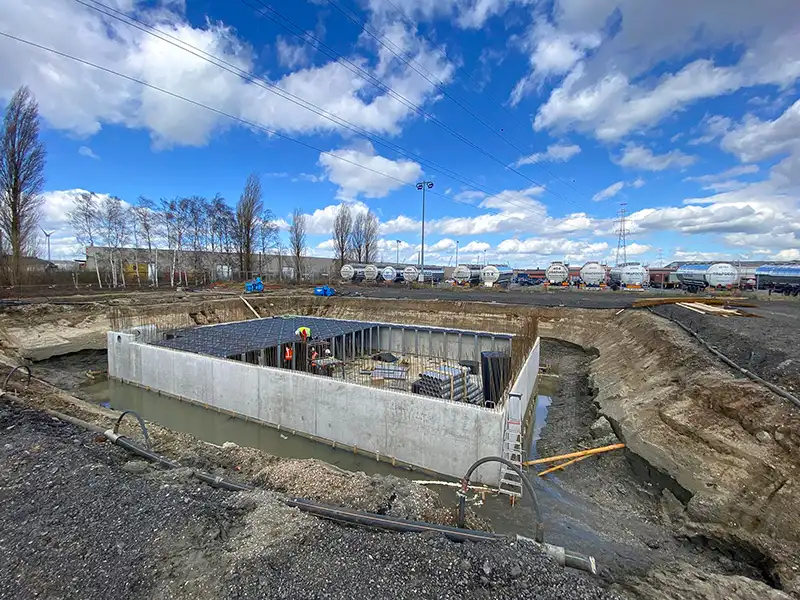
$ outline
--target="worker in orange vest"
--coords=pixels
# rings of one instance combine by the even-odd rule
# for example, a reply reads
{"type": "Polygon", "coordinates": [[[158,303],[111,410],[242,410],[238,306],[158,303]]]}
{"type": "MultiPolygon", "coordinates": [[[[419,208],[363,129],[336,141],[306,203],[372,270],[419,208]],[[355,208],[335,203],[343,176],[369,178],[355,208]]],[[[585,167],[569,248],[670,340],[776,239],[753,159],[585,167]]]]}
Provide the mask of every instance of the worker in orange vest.
{"type": "Polygon", "coordinates": [[[291,367],[292,360],[293,358],[293,350],[291,346],[286,344],[285,348],[284,357],[285,364],[287,367],[291,367]]]}

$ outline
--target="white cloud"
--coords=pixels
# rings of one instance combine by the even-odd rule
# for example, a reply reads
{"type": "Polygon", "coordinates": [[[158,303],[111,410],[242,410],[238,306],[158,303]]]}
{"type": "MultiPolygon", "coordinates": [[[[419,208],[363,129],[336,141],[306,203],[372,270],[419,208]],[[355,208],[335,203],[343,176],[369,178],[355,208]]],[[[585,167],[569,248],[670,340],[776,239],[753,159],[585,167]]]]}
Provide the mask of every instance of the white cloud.
{"type": "MultiPolygon", "coordinates": [[[[793,0],[775,0],[767,9],[746,0],[708,0],[699,4],[688,0],[666,3],[656,0],[556,0],[550,9],[544,7],[531,26],[531,36],[546,28],[548,39],[561,40],[563,49],[554,65],[567,75],[539,108],[535,121],[536,129],[576,129],[592,133],[601,140],[616,140],[632,132],[652,128],[669,115],[684,110],[698,100],[726,95],[745,87],[768,85],[786,89],[800,76],[800,31],[797,27],[797,6],[793,0]],[[685,64],[686,57],[697,55],[712,56],[733,44],[741,49],[740,59],[732,65],[701,58],[685,64]],[[586,39],[599,36],[599,45],[563,46],[565,40],[586,39]],[[659,77],[646,76],[653,66],[679,64],[659,77]]],[[[536,75],[536,65],[532,62],[532,77],[536,75]]]]}
{"type": "Polygon", "coordinates": [[[465,254],[476,253],[481,253],[487,251],[492,247],[489,243],[477,241],[471,241],[459,250],[465,254]]]}
{"type": "Polygon", "coordinates": [[[644,186],[646,182],[643,178],[637,178],[637,179],[630,183],[629,186],[638,189],[644,186]]]}
{"type": "Polygon", "coordinates": [[[566,161],[581,152],[581,148],[577,145],[573,144],[554,144],[549,146],[545,152],[532,154],[521,158],[513,164],[517,168],[524,165],[538,163],[544,161],[555,161],[559,160],[566,161]]]}
{"type": "Polygon", "coordinates": [[[276,43],[276,51],[279,64],[284,67],[292,70],[298,67],[303,67],[310,64],[311,50],[311,46],[302,42],[295,44],[289,41],[284,36],[278,36],[276,43]]]}
{"type": "Polygon", "coordinates": [[[592,201],[600,201],[605,200],[611,198],[615,196],[622,190],[625,185],[624,181],[619,181],[598,192],[592,196],[592,201]]]}
{"type": "Polygon", "coordinates": [[[529,238],[524,240],[514,239],[508,239],[503,241],[498,245],[497,250],[501,255],[507,254],[525,257],[529,260],[559,259],[580,261],[590,257],[599,257],[608,250],[609,246],[607,242],[594,242],[578,240],[562,239],[529,238]]]}
{"type": "Polygon", "coordinates": [[[721,146],[724,150],[736,155],[744,162],[751,162],[763,160],[779,154],[791,152],[800,152],[800,99],[793,104],[788,109],[774,121],[762,121],[752,116],[747,117],[744,122],[727,133],[722,139],[721,146]]]}
{"type": "Polygon", "coordinates": [[[368,143],[358,147],[335,150],[331,150],[329,154],[320,154],[319,163],[325,171],[328,179],[339,186],[338,197],[351,200],[361,194],[368,198],[383,198],[390,192],[404,185],[417,181],[423,171],[418,163],[406,160],[392,160],[375,154],[372,145],[368,143]]]}
{"type": "Polygon", "coordinates": [[[626,244],[626,252],[628,256],[636,256],[644,254],[652,250],[652,246],[645,244],[641,244],[634,242],[626,244]]]}
{"type": "Polygon", "coordinates": [[[99,160],[100,157],[94,153],[90,147],[86,146],[79,146],[78,153],[83,156],[97,160],[99,160]]]}
{"type": "MultiPolygon", "coordinates": [[[[336,215],[341,205],[330,205],[317,209],[311,213],[306,215],[306,224],[308,233],[314,235],[331,235],[336,215]]],[[[359,202],[348,202],[351,213],[354,218],[359,214],[366,213],[369,209],[366,204],[359,202]]],[[[292,217],[287,217],[287,221],[292,217]]]]}
{"type": "MultiPolygon", "coordinates": [[[[338,125],[175,46],[67,0],[41,0],[34,3],[11,3],[0,13],[0,27],[21,37],[64,51],[192,99],[235,116],[286,133],[309,133],[341,130],[338,125]]],[[[164,147],[174,145],[204,146],[213,133],[233,125],[231,120],[146,87],[5,38],[0,42],[0,61],[6,66],[0,73],[0,96],[7,99],[20,84],[28,84],[40,103],[40,112],[51,127],[82,136],[94,135],[106,124],[148,130],[155,144],[164,147]]],[[[374,133],[396,134],[415,111],[386,93],[378,93],[338,61],[292,72],[270,83],[374,133]]],[[[121,7],[185,43],[222,59],[247,72],[259,71],[253,50],[226,25],[210,21],[201,28],[192,27],[173,3],[155,8],[127,1],[121,7]]],[[[412,103],[421,105],[435,98],[435,90],[408,65],[396,58],[381,65],[384,80],[412,103]]],[[[407,48],[412,58],[445,83],[450,82],[454,68],[441,53],[426,42],[409,34],[407,48]]],[[[368,72],[373,68],[364,58],[354,54],[347,58],[368,72]]]]}
{"type": "Polygon", "coordinates": [[[627,144],[624,149],[622,155],[615,160],[617,164],[624,167],[641,169],[651,171],[661,171],[675,167],[685,167],[694,163],[697,159],[695,156],[687,155],[678,150],[673,150],[661,155],[656,155],[649,149],[639,145],[633,144],[627,144]]]}
{"type": "Polygon", "coordinates": [[[435,252],[440,252],[444,250],[448,250],[455,249],[456,245],[456,241],[452,239],[448,238],[443,238],[432,245],[426,245],[426,252],[429,250],[435,252]]]}
{"type": "MultiPolygon", "coordinates": [[[[463,29],[480,29],[491,18],[502,14],[513,4],[515,0],[395,0],[392,4],[398,7],[406,16],[416,20],[432,20],[436,18],[452,18],[454,24],[463,29]]],[[[396,20],[400,17],[389,4],[380,0],[369,0],[369,6],[373,13],[373,20],[383,21],[388,20],[396,20]]],[[[527,4],[532,0],[516,0],[519,4],[527,4]]]]}
{"type": "Polygon", "coordinates": [[[704,184],[708,184],[748,174],[758,173],[759,169],[758,165],[740,165],[719,173],[713,174],[709,174],[701,176],[687,177],[684,181],[692,181],[704,184]]]}

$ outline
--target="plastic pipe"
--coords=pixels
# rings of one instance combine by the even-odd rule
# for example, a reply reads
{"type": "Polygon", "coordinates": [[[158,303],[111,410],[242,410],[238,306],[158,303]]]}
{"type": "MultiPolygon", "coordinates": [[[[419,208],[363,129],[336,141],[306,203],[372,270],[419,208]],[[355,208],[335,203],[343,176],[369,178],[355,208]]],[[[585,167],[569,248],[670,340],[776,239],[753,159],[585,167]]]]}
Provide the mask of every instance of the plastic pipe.
{"type": "Polygon", "coordinates": [[[523,466],[536,465],[560,460],[564,460],[592,455],[623,448],[625,447],[625,443],[620,443],[601,447],[555,456],[537,459],[523,462],[523,466]]]}

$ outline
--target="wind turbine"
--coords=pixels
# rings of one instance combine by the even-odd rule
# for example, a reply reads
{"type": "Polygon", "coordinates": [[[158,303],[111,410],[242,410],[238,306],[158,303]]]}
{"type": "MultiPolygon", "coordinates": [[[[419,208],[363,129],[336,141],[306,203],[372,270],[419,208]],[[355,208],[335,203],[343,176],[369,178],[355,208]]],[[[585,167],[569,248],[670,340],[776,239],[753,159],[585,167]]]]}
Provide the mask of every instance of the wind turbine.
{"type": "Polygon", "coordinates": [[[42,228],[40,226],[40,228],[46,237],[47,241],[47,257],[48,262],[51,262],[50,239],[50,236],[57,230],[54,230],[50,232],[49,233],[42,228]]]}

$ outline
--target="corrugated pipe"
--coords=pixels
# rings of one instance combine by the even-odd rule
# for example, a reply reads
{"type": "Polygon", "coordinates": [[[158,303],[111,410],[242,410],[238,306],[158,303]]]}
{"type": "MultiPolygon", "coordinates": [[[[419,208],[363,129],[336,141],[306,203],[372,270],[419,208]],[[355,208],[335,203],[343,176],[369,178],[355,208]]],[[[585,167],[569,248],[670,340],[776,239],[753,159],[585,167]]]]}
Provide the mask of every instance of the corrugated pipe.
{"type": "MultiPolygon", "coordinates": [[[[319,517],[343,523],[400,532],[439,533],[454,541],[488,542],[506,540],[519,540],[533,545],[556,561],[561,566],[573,568],[596,574],[596,562],[593,557],[570,551],[563,547],[538,542],[522,536],[512,536],[415,521],[370,513],[318,503],[300,498],[282,500],[287,505],[319,517]]],[[[46,413],[61,420],[92,432],[104,435],[109,441],[134,454],[170,469],[182,467],[178,463],[140,446],[126,437],[83,420],[52,410],[45,410],[46,413]]],[[[213,487],[234,491],[252,491],[257,488],[248,484],[235,482],[197,470],[193,470],[194,476],[213,487]]],[[[20,399],[9,393],[3,394],[14,402],[23,403],[20,399]]]]}
{"type": "Polygon", "coordinates": [[[713,354],[719,358],[729,366],[745,375],[749,378],[763,385],[774,393],[791,402],[800,409],[800,399],[780,387],[769,382],[752,372],[738,365],[707,342],[697,333],[676,319],[656,312],[651,308],[647,308],[651,312],[674,323],[694,337],[713,354]]]}

